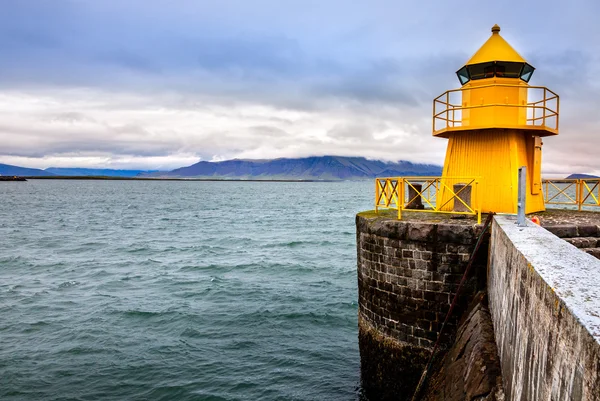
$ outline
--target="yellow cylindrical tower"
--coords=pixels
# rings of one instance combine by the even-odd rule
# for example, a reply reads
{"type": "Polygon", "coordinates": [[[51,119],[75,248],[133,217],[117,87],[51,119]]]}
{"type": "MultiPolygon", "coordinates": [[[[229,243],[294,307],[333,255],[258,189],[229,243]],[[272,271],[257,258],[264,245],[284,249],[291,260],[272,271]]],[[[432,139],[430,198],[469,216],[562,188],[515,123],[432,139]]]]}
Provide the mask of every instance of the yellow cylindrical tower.
{"type": "MultiPolygon", "coordinates": [[[[460,181],[467,177],[478,178],[477,199],[471,201],[479,203],[483,212],[494,212],[517,213],[517,171],[520,166],[527,166],[527,193],[526,212],[530,213],[545,210],[541,183],[541,137],[558,134],[558,95],[544,87],[530,86],[529,81],[535,69],[500,36],[500,27],[496,24],[492,29],[492,35],[464,66],[456,72],[462,85],[460,89],[447,91],[434,100],[433,121],[433,136],[449,138],[442,176],[442,180],[448,183],[460,181]]],[[[441,193],[442,199],[452,197],[448,190],[441,193]]]]}

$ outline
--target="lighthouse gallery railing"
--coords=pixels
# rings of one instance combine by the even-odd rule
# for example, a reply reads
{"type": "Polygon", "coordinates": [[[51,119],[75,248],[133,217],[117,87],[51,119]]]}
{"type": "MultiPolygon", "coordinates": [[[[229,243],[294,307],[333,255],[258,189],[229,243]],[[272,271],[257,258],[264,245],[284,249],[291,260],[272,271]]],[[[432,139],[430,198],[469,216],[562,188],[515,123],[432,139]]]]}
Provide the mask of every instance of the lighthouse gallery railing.
{"type": "MultiPolygon", "coordinates": [[[[433,102],[433,131],[434,135],[447,131],[478,128],[463,120],[463,111],[486,108],[513,108],[524,109],[526,116],[524,124],[518,125],[499,126],[493,128],[511,128],[542,129],[554,133],[558,133],[559,115],[559,96],[548,88],[536,86],[525,86],[505,84],[492,84],[449,90],[437,97],[433,102]],[[463,103],[464,94],[470,95],[468,92],[486,89],[499,92],[507,88],[527,90],[527,99],[532,99],[528,103],[518,104],[508,103],[508,99],[505,103],[480,99],[478,104],[463,103]]],[[[495,100],[502,96],[489,96],[495,100]]]]}

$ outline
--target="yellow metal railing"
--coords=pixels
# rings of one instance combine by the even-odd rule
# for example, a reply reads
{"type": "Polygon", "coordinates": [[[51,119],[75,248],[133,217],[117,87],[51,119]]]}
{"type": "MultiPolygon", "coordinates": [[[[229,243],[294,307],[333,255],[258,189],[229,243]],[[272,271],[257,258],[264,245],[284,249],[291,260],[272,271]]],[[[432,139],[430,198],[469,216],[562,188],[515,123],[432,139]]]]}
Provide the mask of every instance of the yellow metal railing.
{"type": "Polygon", "coordinates": [[[477,215],[477,223],[481,224],[481,203],[478,178],[468,177],[389,177],[387,178],[375,178],[375,210],[384,209],[398,210],[398,219],[402,219],[402,211],[407,210],[414,212],[442,213],[470,215],[477,215]]]}
{"type": "Polygon", "coordinates": [[[559,116],[559,96],[546,87],[513,85],[507,84],[492,84],[449,90],[433,100],[433,131],[434,135],[447,130],[471,128],[475,128],[462,113],[470,110],[495,107],[502,108],[517,108],[525,111],[524,123],[515,127],[521,127],[542,129],[558,134],[559,116]],[[509,88],[527,91],[526,99],[540,99],[521,104],[508,102],[508,97],[503,103],[496,100],[503,97],[501,91],[509,88]],[[488,100],[482,98],[477,100],[478,104],[463,102],[465,98],[471,99],[471,91],[480,91],[487,90],[488,100]]]}
{"type": "Polygon", "coordinates": [[[553,180],[549,179],[543,180],[544,194],[544,200],[546,205],[560,205],[577,207],[578,210],[583,210],[584,207],[600,207],[600,179],[596,178],[588,178],[584,179],[567,179],[553,180]]]}

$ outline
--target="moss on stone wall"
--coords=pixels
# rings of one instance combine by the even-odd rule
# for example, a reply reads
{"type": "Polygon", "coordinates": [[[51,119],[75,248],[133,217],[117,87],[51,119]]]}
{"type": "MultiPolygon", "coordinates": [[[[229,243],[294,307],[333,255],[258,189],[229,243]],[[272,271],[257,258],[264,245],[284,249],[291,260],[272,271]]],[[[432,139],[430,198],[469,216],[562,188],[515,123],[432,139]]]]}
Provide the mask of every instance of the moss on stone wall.
{"type": "Polygon", "coordinates": [[[411,346],[394,340],[388,336],[384,336],[367,322],[359,317],[359,344],[361,352],[361,379],[364,392],[370,400],[410,400],[429,356],[429,350],[424,348],[411,346]]]}

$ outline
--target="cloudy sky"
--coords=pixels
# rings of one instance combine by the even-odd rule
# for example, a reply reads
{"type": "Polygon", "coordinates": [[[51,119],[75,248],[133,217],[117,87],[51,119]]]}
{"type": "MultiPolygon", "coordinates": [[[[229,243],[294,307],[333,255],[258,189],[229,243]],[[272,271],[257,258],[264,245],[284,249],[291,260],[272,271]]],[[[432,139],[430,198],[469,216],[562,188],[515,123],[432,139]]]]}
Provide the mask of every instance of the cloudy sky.
{"type": "Polygon", "coordinates": [[[547,86],[561,95],[560,136],[544,140],[544,172],[549,173],[586,172],[600,174],[600,43],[600,3],[596,0],[469,1],[227,0],[0,0],[0,162],[30,167],[83,167],[172,169],[202,160],[291,157],[332,154],[442,164],[447,140],[431,137],[431,100],[441,93],[459,86],[454,72],[483,44],[495,22],[503,28],[501,34],[537,69],[530,84],[547,86]]]}

